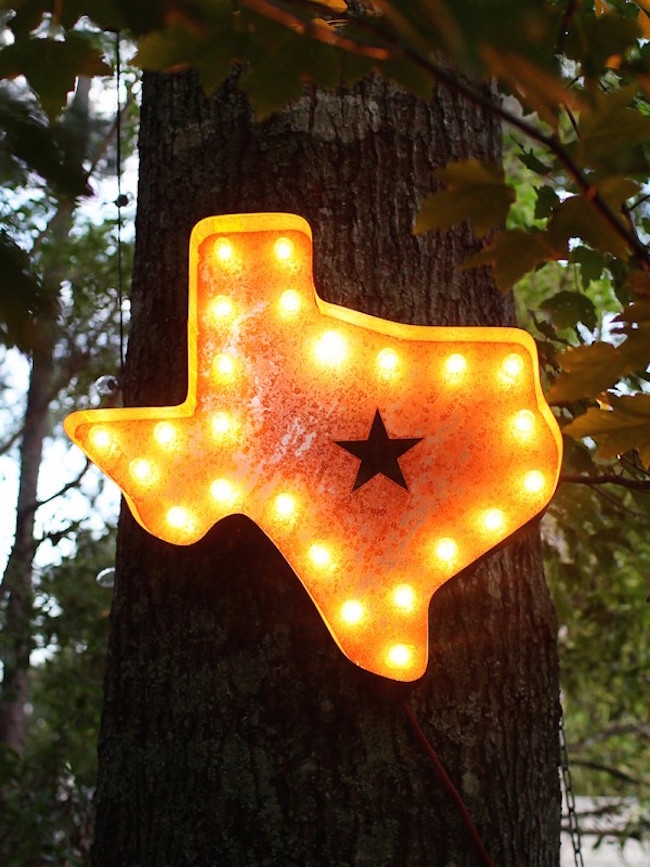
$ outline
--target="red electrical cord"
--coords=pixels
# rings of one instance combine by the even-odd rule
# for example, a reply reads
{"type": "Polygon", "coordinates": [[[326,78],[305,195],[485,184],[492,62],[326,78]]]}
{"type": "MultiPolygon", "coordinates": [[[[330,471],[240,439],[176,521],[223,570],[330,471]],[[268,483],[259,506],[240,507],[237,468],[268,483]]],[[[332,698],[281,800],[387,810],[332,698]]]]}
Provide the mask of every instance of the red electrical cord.
{"type": "Polygon", "coordinates": [[[457,806],[464,823],[483,862],[488,867],[495,867],[494,863],[490,857],[480,837],[464,802],[460,794],[444,768],[437,754],[425,735],[407,702],[403,700],[401,704],[405,714],[420,742],[431,759],[438,773],[457,806]]]}

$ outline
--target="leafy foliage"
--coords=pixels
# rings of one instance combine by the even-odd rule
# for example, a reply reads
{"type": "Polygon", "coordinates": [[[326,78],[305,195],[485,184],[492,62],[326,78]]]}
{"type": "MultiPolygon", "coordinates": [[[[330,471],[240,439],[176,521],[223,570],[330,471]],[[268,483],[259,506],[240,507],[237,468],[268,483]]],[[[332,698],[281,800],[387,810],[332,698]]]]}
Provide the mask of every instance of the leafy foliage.
{"type": "MultiPolygon", "coordinates": [[[[602,766],[626,763],[633,779],[647,758],[647,744],[638,750],[640,703],[645,645],[633,637],[648,625],[643,601],[648,550],[634,522],[647,526],[650,509],[650,411],[648,390],[650,355],[650,57],[649,0],[602,0],[580,3],[540,0],[391,0],[363,15],[337,0],[240,0],[158,0],[142,5],[119,0],[78,0],[56,4],[39,0],[14,0],[5,15],[4,47],[0,51],[0,78],[25,77],[32,90],[28,100],[0,90],[0,169],[4,183],[40,184],[44,199],[30,208],[47,213],[58,199],[85,196],[87,155],[75,148],[61,112],[77,75],[105,73],[98,38],[87,19],[100,28],[129,30],[138,45],[137,64],[149,70],[195,69],[208,93],[236,68],[239,83],[261,119],[300,96],[306,81],[330,89],[376,72],[427,99],[439,81],[500,116],[507,130],[505,172],[489,163],[469,160],[442,167],[432,179],[432,192],[422,203],[415,230],[421,232],[468,220],[483,245],[464,267],[490,266],[502,291],[514,291],[521,320],[537,339],[548,390],[566,434],[565,483],[550,512],[546,545],[561,622],[564,627],[565,686],[583,744],[599,745],[602,766]],[[594,694],[586,697],[576,671],[594,682],[594,694]],[[605,646],[594,664],[593,645],[605,646]],[[491,80],[497,81],[501,96],[492,93],[491,80]]],[[[0,241],[1,339],[28,351],[33,342],[33,324],[56,313],[37,255],[29,255],[24,233],[6,217],[0,241]]],[[[68,320],[78,348],[82,345],[83,318],[92,294],[79,293],[79,315],[68,320]]],[[[81,365],[70,379],[70,393],[85,378],[81,365]]]]}

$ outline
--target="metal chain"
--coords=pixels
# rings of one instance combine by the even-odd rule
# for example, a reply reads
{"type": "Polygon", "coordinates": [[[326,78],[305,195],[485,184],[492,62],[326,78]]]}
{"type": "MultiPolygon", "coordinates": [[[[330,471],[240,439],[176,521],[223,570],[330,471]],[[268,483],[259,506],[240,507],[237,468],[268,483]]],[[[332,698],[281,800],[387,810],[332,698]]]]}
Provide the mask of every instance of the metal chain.
{"type": "Polygon", "coordinates": [[[581,836],[577,816],[575,797],[563,722],[563,714],[560,713],[559,736],[562,782],[567,809],[569,832],[574,852],[574,859],[576,867],[585,867],[581,844],[581,836]]]}

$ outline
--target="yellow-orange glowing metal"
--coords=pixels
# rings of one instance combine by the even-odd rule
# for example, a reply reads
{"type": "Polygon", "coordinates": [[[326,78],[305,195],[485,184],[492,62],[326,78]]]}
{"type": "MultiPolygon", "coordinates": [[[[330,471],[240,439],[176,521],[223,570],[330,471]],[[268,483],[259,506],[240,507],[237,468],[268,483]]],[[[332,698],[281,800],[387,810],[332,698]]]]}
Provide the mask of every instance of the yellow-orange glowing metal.
{"type": "Polygon", "coordinates": [[[344,654],[357,664],[382,676],[408,681],[423,675],[428,655],[428,605],[433,592],[543,510],[556,488],[561,456],[561,436],[541,392],[535,343],[524,331],[507,328],[441,328],[398,324],[325,303],[313,288],[311,231],[305,220],[289,214],[249,214],[207,218],[194,227],[190,244],[188,397],[179,407],[89,410],[67,417],[65,431],[121,488],[136,519],[155,536],[180,546],[196,542],[220,519],[235,512],[250,516],[273,540],[303,582],[344,654]]]}

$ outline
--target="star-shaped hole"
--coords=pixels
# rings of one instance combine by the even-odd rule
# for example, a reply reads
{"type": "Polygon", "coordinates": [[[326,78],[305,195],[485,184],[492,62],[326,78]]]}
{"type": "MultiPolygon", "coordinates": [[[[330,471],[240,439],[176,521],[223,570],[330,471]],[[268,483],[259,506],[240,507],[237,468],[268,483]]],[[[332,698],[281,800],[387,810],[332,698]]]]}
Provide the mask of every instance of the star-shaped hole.
{"type": "Polygon", "coordinates": [[[408,487],[398,460],[405,453],[422,441],[423,437],[413,438],[390,438],[379,410],[377,408],[368,437],[364,440],[338,440],[334,442],[361,461],[352,491],[356,490],[376,476],[380,474],[407,490],[408,487]]]}

